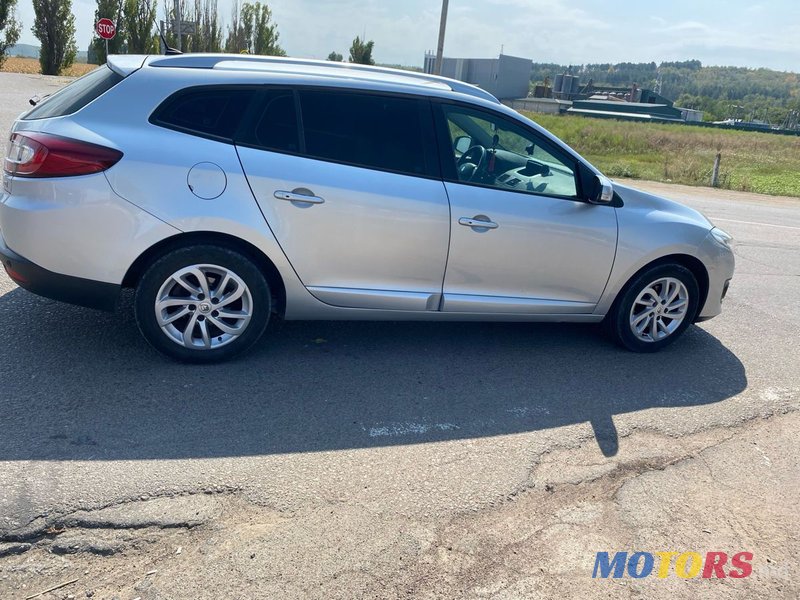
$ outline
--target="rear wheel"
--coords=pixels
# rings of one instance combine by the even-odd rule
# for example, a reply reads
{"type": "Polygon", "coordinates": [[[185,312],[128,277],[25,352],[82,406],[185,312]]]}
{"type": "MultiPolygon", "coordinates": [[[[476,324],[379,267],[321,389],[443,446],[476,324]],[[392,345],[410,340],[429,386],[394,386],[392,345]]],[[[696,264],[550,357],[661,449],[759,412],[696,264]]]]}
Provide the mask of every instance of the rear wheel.
{"type": "Polygon", "coordinates": [[[231,249],[208,245],[195,245],[173,251],[160,258],[143,275],[136,290],[135,301],[136,320],[142,334],[152,346],[167,356],[185,362],[207,363],[225,360],[247,349],[257,341],[266,328],[271,310],[271,296],[267,281],[257,266],[245,256],[231,249]]]}
{"type": "Polygon", "coordinates": [[[665,264],[650,268],[633,279],[625,288],[608,316],[608,325],[611,335],[618,343],[632,351],[641,352],[655,352],[675,341],[691,323],[696,313],[699,300],[699,287],[693,274],[683,266],[676,264],[665,264]]]}

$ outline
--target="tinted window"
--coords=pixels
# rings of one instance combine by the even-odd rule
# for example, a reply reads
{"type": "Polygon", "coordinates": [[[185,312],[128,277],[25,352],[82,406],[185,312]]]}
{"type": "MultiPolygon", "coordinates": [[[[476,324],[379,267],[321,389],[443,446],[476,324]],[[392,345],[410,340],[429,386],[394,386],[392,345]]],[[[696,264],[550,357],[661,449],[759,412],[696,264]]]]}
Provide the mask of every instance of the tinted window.
{"type": "Polygon", "coordinates": [[[257,146],[264,149],[295,153],[300,152],[298,123],[293,92],[289,90],[269,90],[259,97],[259,106],[251,129],[242,133],[241,142],[257,146]]]}
{"type": "Polygon", "coordinates": [[[317,158],[416,175],[430,174],[431,170],[426,168],[426,157],[431,145],[425,141],[423,118],[430,118],[430,111],[426,103],[416,99],[334,91],[299,91],[303,128],[307,155],[317,158]]]}
{"type": "Polygon", "coordinates": [[[180,93],[169,98],[154,114],[152,121],[157,124],[188,131],[228,139],[232,139],[243,115],[255,92],[251,89],[232,89],[209,88],[205,89],[196,89],[180,93]]]}
{"type": "Polygon", "coordinates": [[[79,110],[121,81],[123,77],[113,71],[107,66],[101,66],[75,81],[42,101],[23,117],[27,120],[39,119],[69,115],[79,110]]]}

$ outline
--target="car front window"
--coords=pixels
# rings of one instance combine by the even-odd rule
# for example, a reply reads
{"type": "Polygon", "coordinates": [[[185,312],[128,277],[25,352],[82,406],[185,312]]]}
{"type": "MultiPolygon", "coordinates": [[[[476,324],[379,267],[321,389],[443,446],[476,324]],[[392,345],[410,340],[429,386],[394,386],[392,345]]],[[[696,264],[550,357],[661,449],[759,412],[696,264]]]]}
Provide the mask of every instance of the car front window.
{"type": "Polygon", "coordinates": [[[537,195],[578,198],[574,161],[570,157],[564,156],[545,139],[530,132],[504,118],[458,106],[444,106],[457,177],[460,183],[488,186],[508,191],[525,192],[537,195]]]}

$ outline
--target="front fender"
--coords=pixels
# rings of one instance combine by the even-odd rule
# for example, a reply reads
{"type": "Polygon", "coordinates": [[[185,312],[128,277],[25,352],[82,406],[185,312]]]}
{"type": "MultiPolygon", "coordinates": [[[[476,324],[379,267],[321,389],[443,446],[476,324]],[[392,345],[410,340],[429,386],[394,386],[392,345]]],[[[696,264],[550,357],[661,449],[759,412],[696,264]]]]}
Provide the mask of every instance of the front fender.
{"type": "Polygon", "coordinates": [[[635,274],[647,265],[665,257],[676,255],[686,255],[698,259],[708,271],[710,280],[712,271],[716,270],[718,258],[708,246],[709,231],[714,227],[698,212],[679,204],[615,184],[615,188],[623,198],[624,207],[616,208],[619,226],[619,235],[616,255],[607,286],[594,312],[605,316],[619,293],[635,274]]]}

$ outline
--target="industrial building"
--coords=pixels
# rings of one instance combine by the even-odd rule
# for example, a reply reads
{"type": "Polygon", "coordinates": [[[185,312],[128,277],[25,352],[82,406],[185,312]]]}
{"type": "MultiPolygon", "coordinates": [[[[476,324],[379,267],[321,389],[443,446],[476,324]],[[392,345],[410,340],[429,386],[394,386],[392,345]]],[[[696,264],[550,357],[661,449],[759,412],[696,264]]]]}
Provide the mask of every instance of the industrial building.
{"type": "Polygon", "coordinates": [[[542,85],[536,85],[533,91],[533,98],[518,99],[507,103],[515,109],[530,110],[538,112],[565,113],[602,118],[659,122],[701,122],[703,118],[702,111],[685,108],[675,107],[672,101],[653,90],[640,88],[636,85],[621,87],[595,85],[592,80],[582,85],[578,76],[565,73],[555,75],[552,87],[547,79],[542,85]]]}
{"type": "Polygon", "coordinates": [[[601,118],[611,118],[625,120],[635,120],[659,122],[683,122],[682,115],[680,110],[666,104],[657,104],[635,103],[624,101],[590,100],[576,100],[572,102],[572,106],[566,110],[566,114],[576,114],[601,118]]]}
{"type": "MultiPolygon", "coordinates": [[[[531,95],[530,80],[533,60],[501,54],[496,58],[443,58],[441,74],[446,77],[460,80],[480,87],[516,109],[550,113],[569,113],[595,117],[663,122],[693,122],[702,121],[702,112],[673,106],[672,101],[651,90],[637,87],[614,87],[594,85],[592,81],[582,85],[579,76],[566,73],[555,75],[551,86],[549,81],[535,87],[531,95]]],[[[436,56],[427,52],[424,61],[424,72],[434,73],[436,56]]]]}
{"type": "MultiPolygon", "coordinates": [[[[441,75],[466,82],[478,86],[502,100],[528,96],[532,66],[532,60],[502,54],[497,58],[443,58],[441,75]]],[[[435,68],[435,55],[426,52],[424,63],[424,73],[433,73],[435,68]]]]}

